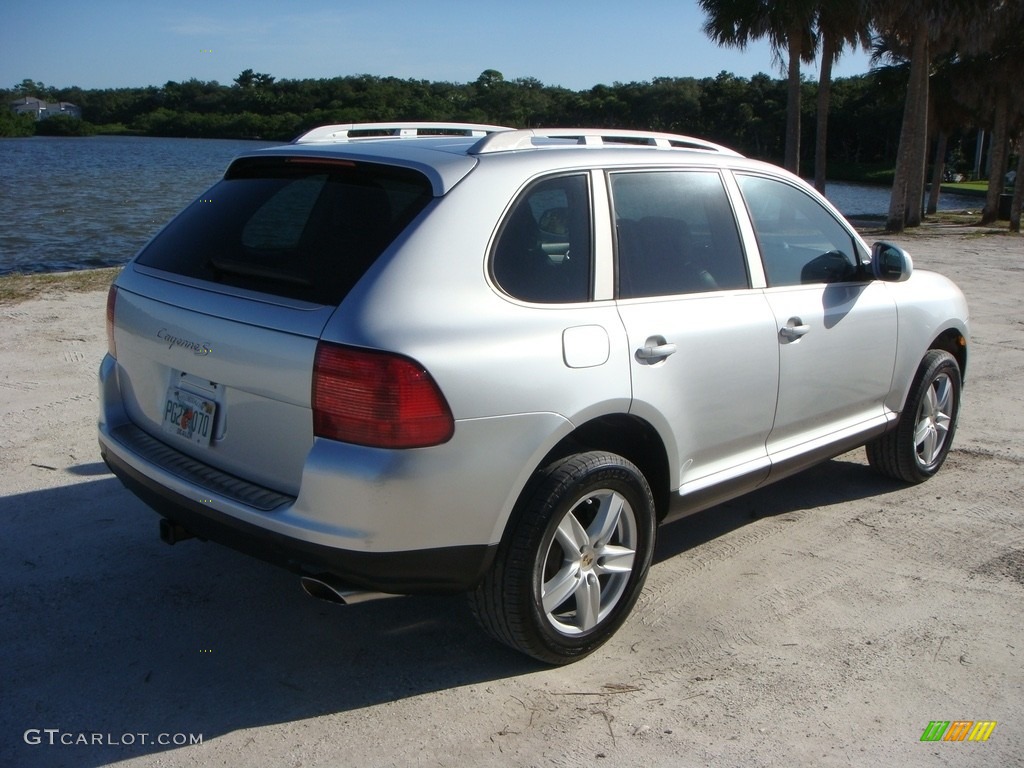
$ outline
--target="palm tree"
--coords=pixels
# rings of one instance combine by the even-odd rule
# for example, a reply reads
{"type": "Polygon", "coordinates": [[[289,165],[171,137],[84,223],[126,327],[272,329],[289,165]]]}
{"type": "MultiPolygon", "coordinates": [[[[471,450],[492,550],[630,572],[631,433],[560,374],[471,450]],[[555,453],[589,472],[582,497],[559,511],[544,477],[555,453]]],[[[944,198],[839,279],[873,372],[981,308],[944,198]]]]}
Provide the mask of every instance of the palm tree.
{"type": "Polygon", "coordinates": [[[883,38],[889,38],[887,45],[890,50],[909,50],[910,69],[895,171],[886,226],[887,231],[900,232],[907,225],[914,226],[920,223],[920,215],[927,133],[928,80],[930,63],[929,46],[933,22],[930,13],[934,13],[934,3],[927,0],[913,0],[884,6],[879,1],[876,6],[876,24],[883,38]]]}
{"type": "Polygon", "coordinates": [[[955,85],[961,75],[962,63],[955,54],[950,54],[935,66],[931,78],[929,113],[929,125],[933,126],[931,133],[936,134],[932,175],[925,215],[936,214],[945,167],[949,136],[959,130],[976,126],[972,115],[957,96],[955,85]]]}
{"type": "Polygon", "coordinates": [[[816,133],[814,186],[821,193],[825,193],[827,148],[827,132],[829,105],[831,93],[831,76],[832,66],[840,57],[847,44],[867,50],[871,43],[869,6],[867,0],[821,0],[818,5],[816,25],[821,44],[821,60],[816,114],[817,118],[816,133]]]}
{"type": "Polygon", "coordinates": [[[788,87],[787,102],[787,119],[784,166],[794,173],[799,173],[800,139],[800,92],[801,88],[800,67],[801,61],[812,63],[817,44],[814,28],[816,4],[813,0],[781,0],[775,3],[768,0],[699,0],[700,7],[708,16],[702,30],[719,45],[735,46],[742,51],[750,41],[767,39],[776,55],[780,57],[783,50],[787,52],[788,87]]]}

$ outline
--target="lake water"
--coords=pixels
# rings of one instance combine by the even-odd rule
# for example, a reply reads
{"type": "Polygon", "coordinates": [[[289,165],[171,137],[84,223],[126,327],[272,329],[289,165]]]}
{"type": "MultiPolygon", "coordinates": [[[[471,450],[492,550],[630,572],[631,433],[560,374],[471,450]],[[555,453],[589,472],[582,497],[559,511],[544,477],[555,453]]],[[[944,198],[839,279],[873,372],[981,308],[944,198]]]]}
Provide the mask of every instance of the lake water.
{"type": "MultiPolygon", "coordinates": [[[[0,274],[58,271],[118,265],[128,260],[161,226],[216,181],[235,154],[274,143],[250,141],[132,137],[97,137],[81,138],[36,137],[0,140],[0,274]]],[[[883,215],[888,209],[888,188],[835,182],[828,187],[828,197],[847,216],[883,215]]],[[[945,210],[980,209],[979,199],[943,194],[940,207],[945,210]]]]}
{"type": "Polygon", "coordinates": [[[37,137],[0,140],[0,274],[15,272],[43,272],[118,265],[128,260],[161,226],[215,182],[235,155],[250,148],[274,145],[266,142],[219,140],[130,137],[37,137]]]}

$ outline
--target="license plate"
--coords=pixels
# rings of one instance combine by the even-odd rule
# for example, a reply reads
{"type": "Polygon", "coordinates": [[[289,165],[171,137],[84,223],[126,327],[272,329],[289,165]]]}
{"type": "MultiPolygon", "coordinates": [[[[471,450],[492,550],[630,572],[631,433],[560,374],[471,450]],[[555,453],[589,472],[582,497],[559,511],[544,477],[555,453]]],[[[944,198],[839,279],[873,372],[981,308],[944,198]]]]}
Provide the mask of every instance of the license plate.
{"type": "Polygon", "coordinates": [[[168,392],[166,400],[163,421],[163,429],[202,446],[208,446],[212,436],[216,403],[189,392],[173,387],[168,392]]]}

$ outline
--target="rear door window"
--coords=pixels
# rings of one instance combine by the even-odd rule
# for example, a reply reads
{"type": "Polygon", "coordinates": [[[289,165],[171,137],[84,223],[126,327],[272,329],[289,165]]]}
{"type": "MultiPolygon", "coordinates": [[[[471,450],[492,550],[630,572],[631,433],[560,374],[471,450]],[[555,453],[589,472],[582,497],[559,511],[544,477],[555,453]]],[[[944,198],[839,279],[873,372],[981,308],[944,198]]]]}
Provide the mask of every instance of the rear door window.
{"type": "Polygon", "coordinates": [[[618,268],[618,294],[620,298],[632,298],[676,295],[747,288],[749,284],[745,259],[734,217],[721,178],[717,172],[698,170],[672,170],[615,173],[610,176],[615,219],[618,268]]]}
{"type": "Polygon", "coordinates": [[[235,162],[218,184],[174,219],[139,255],[137,264],[221,284],[329,305],[338,304],[372,264],[432,198],[429,181],[416,171],[340,160],[299,157],[244,158],[235,162]]]}

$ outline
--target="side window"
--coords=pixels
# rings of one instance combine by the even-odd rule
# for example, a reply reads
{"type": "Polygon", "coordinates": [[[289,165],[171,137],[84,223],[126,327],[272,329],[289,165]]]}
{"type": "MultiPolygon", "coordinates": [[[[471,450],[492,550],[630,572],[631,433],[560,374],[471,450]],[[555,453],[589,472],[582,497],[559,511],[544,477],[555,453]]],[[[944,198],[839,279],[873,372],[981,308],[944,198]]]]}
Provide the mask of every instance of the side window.
{"type": "Polygon", "coordinates": [[[497,284],[510,295],[526,301],[545,303],[564,303],[588,301],[591,293],[591,226],[589,184],[586,174],[545,179],[530,186],[514,204],[500,231],[492,256],[492,273],[497,284]]]}
{"type": "Polygon", "coordinates": [[[745,261],[734,217],[720,176],[714,171],[668,171],[615,173],[610,176],[617,238],[618,294],[621,299],[747,288],[749,284],[745,261]]]}
{"type": "Polygon", "coordinates": [[[803,191],[782,181],[763,177],[736,174],[752,220],[761,253],[768,286],[786,286],[815,283],[832,283],[858,279],[857,248],[850,233],[819,203],[803,191]]]}

